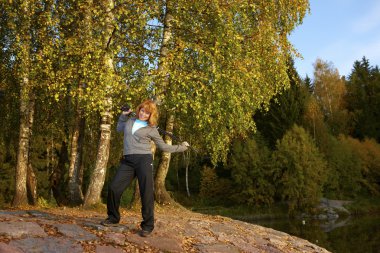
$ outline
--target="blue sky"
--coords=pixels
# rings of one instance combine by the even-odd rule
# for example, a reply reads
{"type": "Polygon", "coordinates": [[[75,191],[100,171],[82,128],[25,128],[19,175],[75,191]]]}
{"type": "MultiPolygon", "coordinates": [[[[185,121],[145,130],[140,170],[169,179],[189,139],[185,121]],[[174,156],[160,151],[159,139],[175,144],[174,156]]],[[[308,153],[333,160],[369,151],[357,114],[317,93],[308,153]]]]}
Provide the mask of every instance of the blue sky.
{"type": "Polygon", "coordinates": [[[371,66],[380,66],[380,0],[309,0],[311,11],[305,18],[302,24],[296,28],[289,38],[294,46],[303,57],[303,59],[297,59],[295,63],[298,72],[303,79],[307,75],[313,79],[313,64],[317,58],[330,62],[338,69],[340,75],[348,76],[351,72],[353,65],[356,60],[361,60],[364,55],[369,61],[371,66]]]}

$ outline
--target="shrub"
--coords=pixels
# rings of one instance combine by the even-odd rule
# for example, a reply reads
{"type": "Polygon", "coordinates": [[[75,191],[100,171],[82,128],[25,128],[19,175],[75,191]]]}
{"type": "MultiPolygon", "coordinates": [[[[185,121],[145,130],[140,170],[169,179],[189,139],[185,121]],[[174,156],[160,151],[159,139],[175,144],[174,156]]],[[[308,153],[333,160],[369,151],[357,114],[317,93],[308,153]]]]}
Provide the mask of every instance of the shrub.
{"type": "Polygon", "coordinates": [[[221,199],[225,197],[226,193],[230,192],[230,184],[229,180],[225,179],[222,179],[218,178],[215,168],[211,168],[207,166],[204,166],[202,171],[201,172],[200,192],[199,195],[202,199],[211,200],[215,202],[217,202],[221,199]]]}
{"type": "Polygon", "coordinates": [[[235,141],[232,147],[232,152],[229,160],[228,167],[231,171],[231,175],[233,182],[233,188],[232,199],[239,204],[247,204],[250,206],[268,205],[272,203],[275,190],[272,181],[271,183],[272,171],[269,167],[270,151],[264,143],[259,135],[257,135],[253,138],[247,138],[249,139],[235,141]]]}
{"type": "Polygon", "coordinates": [[[346,145],[351,148],[352,152],[359,158],[361,163],[360,169],[361,177],[360,177],[363,188],[367,190],[370,195],[380,195],[380,144],[373,139],[365,139],[362,141],[360,141],[351,137],[340,136],[339,138],[343,145],[346,145]]]}
{"type": "Polygon", "coordinates": [[[353,198],[359,193],[360,189],[360,182],[362,178],[360,171],[361,163],[359,158],[345,142],[341,138],[337,139],[334,137],[330,136],[329,144],[325,154],[328,162],[327,181],[325,185],[325,193],[327,197],[334,198],[353,198]]]}
{"type": "Polygon", "coordinates": [[[273,165],[275,169],[274,178],[276,186],[277,194],[282,199],[287,201],[290,213],[299,210],[309,210],[317,204],[322,194],[323,185],[326,179],[326,162],[311,138],[302,127],[294,125],[284,136],[281,140],[278,141],[276,146],[277,150],[273,153],[273,165]]]}

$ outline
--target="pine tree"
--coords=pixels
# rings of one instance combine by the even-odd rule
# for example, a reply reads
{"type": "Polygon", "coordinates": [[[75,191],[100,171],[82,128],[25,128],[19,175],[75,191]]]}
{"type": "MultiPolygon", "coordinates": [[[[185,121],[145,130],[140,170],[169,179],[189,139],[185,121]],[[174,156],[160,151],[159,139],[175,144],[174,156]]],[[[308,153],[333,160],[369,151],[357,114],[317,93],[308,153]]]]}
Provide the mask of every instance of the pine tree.
{"type": "Polygon", "coordinates": [[[348,91],[346,99],[347,100],[348,110],[352,113],[354,118],[352,136],[362,139],[366,137],[373,138],[380,142],[380,74],[379,67],[371,67],[368,58],[367,60],[364,56],[361,61],[355,61],[352,72],[348,77],[347,86],[347,91],[348,91]]]}
{"type": "Polygon", "coordinates": [[[286,131],[291,128],[295,124],[300,124],[302,120],[302,116],[304,113],[307,99],[309,95],[306,88],[302,83],[294,67],[293,61],[289,61],[288,75],[290,80],[290,87],[279,94],[272,98],[268,111],[260,111],[254,115],[254,119],[257,125],[258,131],[263,134],[263,135],[269,143],[271,148],[274,149],[277,140],[282,138],[286,131]]]}

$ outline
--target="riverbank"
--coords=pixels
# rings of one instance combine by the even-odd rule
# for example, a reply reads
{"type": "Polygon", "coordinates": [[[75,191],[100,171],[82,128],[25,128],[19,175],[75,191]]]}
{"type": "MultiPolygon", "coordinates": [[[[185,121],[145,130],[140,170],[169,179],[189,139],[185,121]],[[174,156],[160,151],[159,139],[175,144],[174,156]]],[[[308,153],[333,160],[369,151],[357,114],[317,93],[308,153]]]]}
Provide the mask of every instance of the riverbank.
{"type": "Polygon", "coordinates": [[[336,219],[340,217],[355,216],[380,215],[380,196],[374,197],[366,197],[349,200],[340,200],[321,198],[319,204],[315,208],[313,214],[300,213],[296,214],[291,217],[289,216],[286,203],[276,203],[270,206],[259,207],[239,206],[227,207],[222,205],[214,204],[215,205],[203,204],[200,200],[195,197],[182,200],[185,198],[177,197],[177,201],[192,211],[210,215],[219,215],[240,220],[253,220],[298,218],[301,219],[306,215],[310,218],[320,219],[318,218],[325,219],[324,215],[331,216],[326,218],[336,219]],[[322,215],[321,218],[317,216],[322,215]]]}
{"type": "Polygon", "coordinates": [[[303,239],[268,228],[220,216],[205,215],[193,212],[183,208],[156,207],[156,227],[151,237],[143,238],[138,235],[140,219],[140,215],[138,211],[122,209],[122,216],[121,225],[116,227],[105,227],[99,224],[105,217],[105,211],[99,211],[71,208],[30,209],[16,210],[0,210],[0,252],[53,252],[57,253],[66,252],[74,253],[79,252],[113,253],[130,252],[218,252],[222,253],[255,252],[329,252],[324,249],[303,239]]]}
{"type": "Polygon", "coordinates": [[[374,253],[380,252],[380,245],[378,240],[380,233],[379,219],[380,217],[380,199],[376,197],[349,200],[335,200],[322,198],[312,214],[300,213],[295,216],[288,216],[286,205],[277,204],[269,207],[253,208],[242,206],[231,208],[220,206],[208,207],[191,203],[190,206],[196,206],[193,210],[207,214],[211,214],[215,215],[219,214],[254,224],[272,228],[307,240],[336,253],[359,253],[363,252],[374,253]]]}

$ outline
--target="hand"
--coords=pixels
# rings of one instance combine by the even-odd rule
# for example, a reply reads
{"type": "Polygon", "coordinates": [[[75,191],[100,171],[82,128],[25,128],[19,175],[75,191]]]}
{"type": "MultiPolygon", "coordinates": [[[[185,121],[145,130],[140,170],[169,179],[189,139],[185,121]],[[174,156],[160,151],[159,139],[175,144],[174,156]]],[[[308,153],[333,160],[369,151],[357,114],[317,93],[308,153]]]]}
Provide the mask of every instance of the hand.
{"type": "Polygon", "coordinates": [[[125,115],[129,115],[132,111],[130,108],[128,111],[122,111],[122,114],[125,115]]]}
{"type": "Polygon", "coordinates": [[[180,144],[187,147],[188,147],[191,145],[187,142],[185,141],[180,144]]]}

